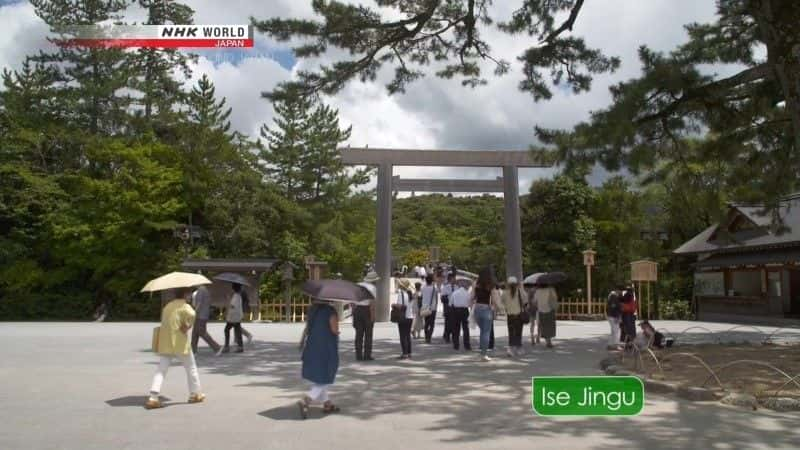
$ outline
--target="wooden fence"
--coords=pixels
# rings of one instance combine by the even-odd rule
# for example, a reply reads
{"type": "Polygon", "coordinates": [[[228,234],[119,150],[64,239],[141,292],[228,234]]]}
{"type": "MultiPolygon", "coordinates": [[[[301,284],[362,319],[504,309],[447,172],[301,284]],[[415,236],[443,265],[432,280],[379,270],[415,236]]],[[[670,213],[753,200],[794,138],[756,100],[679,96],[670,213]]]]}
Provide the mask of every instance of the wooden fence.
{"type": "Polygon", "coordinates": [[[559,301],[556,316],[558,320],[571,320],[579,318],[604,320],[606,316],[606,299],[594,299],[590,306],[586,299],[563,299],[559,301]]]}
{"type": "MultiPolygon", "coordinates": [[[[261,308],[261,320],[277,322],[286,322],[286,305],[281,302],[270,303],[262,303],[261,308]]],[[[310,298],[306,296],[301,296],[293,299],[290,305],[290,322],[304,322],[306,317],[306,313],[310,303],[310,298]]]]}

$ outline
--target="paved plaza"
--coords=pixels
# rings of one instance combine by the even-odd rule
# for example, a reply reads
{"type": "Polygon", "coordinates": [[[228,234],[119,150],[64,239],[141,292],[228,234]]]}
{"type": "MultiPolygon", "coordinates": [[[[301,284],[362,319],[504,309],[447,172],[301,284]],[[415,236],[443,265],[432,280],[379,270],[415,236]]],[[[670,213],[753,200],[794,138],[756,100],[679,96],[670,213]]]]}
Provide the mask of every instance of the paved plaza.
{"type": "MultiPolygon", "coordinates": [[[[343,412],[325,417],[316,409],[308,420],[300,420],[295,402],[308,387],[301,379],[298,346],[301,324],[246,324],[256,339],[246,353],[213,356],[210,349],[202,346],[197,359],[207,403],[188,406],[185,374],[181,366],[172,366],[161,394],[169,400],[165,409],[149,411],[142,408],[157,361],[149,348],[152,323],[0,323],[0,339],[4,342],[0,367],[0,449],[383,449],[556,449],[685,448],[689,449],[798,448],[798,414],[743,410],[714,403],[695,403],[648,393],[644,412],[636,418],[544,418],[532,412],[530,402],[530,378],[535,375],[599,375],[598,363],[605,355],[606,322],[560,322],[553,351],[539,346],[517,361],[501,356],[506,340],[505,323],[496,322],[498,356],[490,363],[479,362],[477,353],[457,353],[442,343],[427,345],[414,341],[414,361],[398,361],[399,347],[396,327],[390,323],[376,325],[376,362],[355,363],[352,326],[344,324],[340,347],[341,365],[332,396],[343,412]]],[[[655,326],[677,332],[696,324],[715,331],[731,328],[729,324],[658,321],[655,326]]],[[[738,330],[742,338],[756,340],[762,337],[753,330],[738,330]]],[[[214,323],[208,329],[217,338],[222,337],[222,324],[214,323]]],[[[692,330],[694,339],[703,339],[704,330],[692,330]]]]}

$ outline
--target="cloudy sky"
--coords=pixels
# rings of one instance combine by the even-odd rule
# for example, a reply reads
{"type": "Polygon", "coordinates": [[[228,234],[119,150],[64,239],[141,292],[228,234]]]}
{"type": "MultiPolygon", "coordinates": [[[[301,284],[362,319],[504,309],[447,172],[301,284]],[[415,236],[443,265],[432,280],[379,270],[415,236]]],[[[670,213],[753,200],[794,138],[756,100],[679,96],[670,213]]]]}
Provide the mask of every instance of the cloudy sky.
{"type": "MultiPolygon", "coordinates": [[[[586,2],[573,31],[586,38],[589,45],[621,58],[621,68],[613,75],[596,77],[591,93],[577,95],[559,88],[550,102],[534,103],[531,97],[518,91],[516,87],[521,78],[520,64],[515,60],[533,40],[523,36],[510,36],[494,31],[485,34],[495,56],[513,62],[510,74],[500,78],[490,77],[488,85],[475,89],[463,88],[457,80],[441,80],[431,76],[415,82],[404,95],[389,96],[384,86],[390,77],[391,69],[386,69],[375,83],[353,82],[337,95],[326,100],[339,109],[342,123],[353,126],[351,146],[433,149],[469,149],[524,150],[534,141],[534,125],[555,128],[568,128],[587,117],[589,112],[606,106],[610,98],[607,88],[610,84],[636,76],[640,72],[636,52],[639,45],[645,44],[654,49],[668,51],[686,40],[684,23],[713,21],[715,9],[713,0],[593,0],[586,2]]],[[[224,96],[233,108],[232,120],[234,128],[255,136],[262,123],[271,123],[273,111],[268,101],[261,99],[259,93],[291,78],[298,69],[312,67],[320,61],[296,61],[286,44],[279,44],[263,36],[257,36],[255,49],[202,53],[194,71],[195,78],[205,73],[215,82],[218,95],[224,96]]],[[[46,47],[47,26],[37,18],[31,5],[26,0],[0,0],[0,68],[18,68],[25,56],[46,47]]],[[[195,22],[202,24],[247,24],[249,17],[312,17],[311,0],[198,0],[184,2],[195,10],[195,22]]],[[[408,178],[440,177],[447,178],[493,178],[501,174],[499,169],[396,168],[395,173],[408,178]]],[[[506,20],[522,0],[496,0],[491,12],[496,20],[506,20]]],[[[521,192],[526,192],[533,178],[552,175],[551,169],[521,170],[521,192]]],[[[598,169],[591,177],[595,183],[606,176],[598,169]]],[[[141,18],[141,11],[130,11],[131,21],[141,18]]],[[[333,56],[329,55],[322,59],[329,62],[333,56]]]]}

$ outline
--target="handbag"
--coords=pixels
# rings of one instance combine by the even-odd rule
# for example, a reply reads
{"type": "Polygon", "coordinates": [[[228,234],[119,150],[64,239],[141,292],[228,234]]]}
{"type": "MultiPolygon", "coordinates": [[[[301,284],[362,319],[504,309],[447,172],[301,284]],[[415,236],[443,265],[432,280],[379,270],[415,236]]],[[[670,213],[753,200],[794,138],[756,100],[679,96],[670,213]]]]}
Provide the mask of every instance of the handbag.
{"type": "MultiPolygon", "coordinates": [[[[421,309],[420,314],[421,317],[426,317],[430,316],[433,312],[432,308],[430,306],[426,306],[421,309]]],[[[437,295],[436,289],[435,286],[432,290],[431,297],[431,306],[433,303],[436,295],[437,295]]]]}
{"type": "Polygon", "coordinates": [[[154,353],[158,353],[159,341],[160,330],[160,326],[158,326],[153,328],[152,335],[151,348],[154,353]]]}
{"type": "Polygon", "coordinates": [[[530,315],[528,311],[524,308],[522,303],[521,300],[521,295],[519,289],[517,291],[517,296],[520,308],[520,312],[519,317],[523,325],[530,323],[530,315]]]}

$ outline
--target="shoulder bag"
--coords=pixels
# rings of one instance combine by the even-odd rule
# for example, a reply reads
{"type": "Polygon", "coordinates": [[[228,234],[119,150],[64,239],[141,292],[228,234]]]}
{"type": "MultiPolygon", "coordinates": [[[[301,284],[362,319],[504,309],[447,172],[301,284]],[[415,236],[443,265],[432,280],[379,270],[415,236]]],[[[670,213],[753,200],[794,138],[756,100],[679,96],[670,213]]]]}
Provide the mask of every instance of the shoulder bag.
{"type": "Polygon", "coordinates": [[[519,317],[523,325],[524,324],[528,324],[530,321],[530,315],[528,311],[524,308],[522,303],[521,300],[521,294],[519,289],[517,289],[517,291],[516,295],[519,303],[520,309],[519,317]]]}
{"type": "Polygon", "coordinates": [[[405,298],[407,294],[402,290],[398,293],[401,297],[403,304],[393,304],[391,308],[390,317],[390,321],[394,323],[399,323],[405,316],[407,306],[405,304],[405,298]]]}

